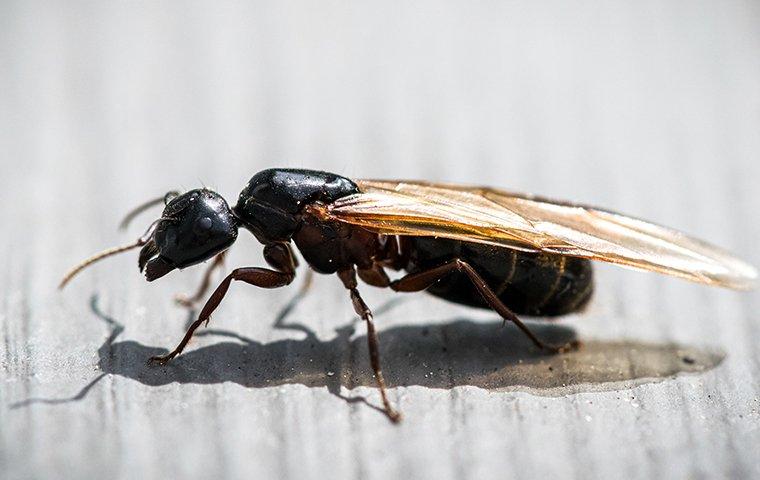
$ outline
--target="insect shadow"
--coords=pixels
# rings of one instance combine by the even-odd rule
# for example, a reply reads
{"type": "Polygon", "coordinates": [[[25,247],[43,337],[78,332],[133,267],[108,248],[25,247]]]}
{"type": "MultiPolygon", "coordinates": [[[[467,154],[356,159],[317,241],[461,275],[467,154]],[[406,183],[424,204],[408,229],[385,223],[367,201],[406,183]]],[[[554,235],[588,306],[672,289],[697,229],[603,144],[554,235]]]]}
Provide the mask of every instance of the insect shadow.
{"type": "MultiPolygon", "coordinates": [[[[539,351],[514,326],[501,327],[501,322],[481,323],[463,319],[457,319],[441,324],[393,327],[380,332],[380,342],[389,387],[414,385],[445,389],[461,386],[474,386],[497,391],[521,390],[544,396],[556,396],[585,391],[606,391],[624,389],[640,384],[664,380],[678,374],[706,371],[720,365],[725,355],[718,351],[674,344],[595,341],[586,342],[580,350],[560,355],[548,355],[539,351]]],[[[275,328],[302,332],[303,338],[262,343],[225,330],[209,329],[196,335],[232,339],[188,351],[166,366],[153,368],[145,364],[148,357],[165,353],[167,349],[148,346],[132,340],[115,341],[125,328],[99,309],[97,295],[92,295],[91,310],[112,329],[108,337],[98,350],[100,374],[70,398],[30,398],[11,406],[17,408],[37,403],[56,404],[82,400],[103,376],[110,374],[129,378],[152,387],[175,383],[211,384],[233,382],[246,387],[257,388],[299,383],[311,387],[326,387],[330,393],[348,402],[363,402],[375,408],[362,397],[344,395],[342,386],[349,391],[358,386],[375,386],[368,361],[366,335],[354,336],[355,327],[363,326],[357,322],[337,328],[335,338],[321,341],[309,327],[296,323],[285,323],[301,296],[294,297],[279,313],[274,323],[275,328]]],[[[555,343],[567,342],[576,339],[575,331],[568,327],[550,323],[536,323],[531,326],[543,338],[555,343]]],[[[400,299],[394,299],[377,309],[378,317],[396,305],[400,299]]]]}

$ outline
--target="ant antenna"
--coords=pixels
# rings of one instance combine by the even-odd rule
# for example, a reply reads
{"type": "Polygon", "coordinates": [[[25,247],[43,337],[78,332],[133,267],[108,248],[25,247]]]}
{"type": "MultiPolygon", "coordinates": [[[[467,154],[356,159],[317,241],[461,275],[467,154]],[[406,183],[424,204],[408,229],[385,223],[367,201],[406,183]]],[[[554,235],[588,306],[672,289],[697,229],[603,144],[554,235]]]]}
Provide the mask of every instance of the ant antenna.
{"type": "Polygon", "coordinates": [[[165,205],[175,197],[180,195],[180,192],[176,191],[169,191],[164,196],[152,199],[136,207],[128,213],[120,223],[118,228],[122,230],[126,229],[133,219],[137,217],[137,216],[150,208],[163,202],[165,205]]]}
{"type": "Polygon", "coordinates": [[[102,251],[86,259],[74,267],[65,274],[58,286],[59,290],[64,288],[74,276],[87,267],[105,258],[133,249],[144,246],[150,240],[157,225],[161,220],[165,220],[167,218],[160,218],[151,223],[151,224],[143,235],[135,241],[129,244],[110,248],[102,251]]]}

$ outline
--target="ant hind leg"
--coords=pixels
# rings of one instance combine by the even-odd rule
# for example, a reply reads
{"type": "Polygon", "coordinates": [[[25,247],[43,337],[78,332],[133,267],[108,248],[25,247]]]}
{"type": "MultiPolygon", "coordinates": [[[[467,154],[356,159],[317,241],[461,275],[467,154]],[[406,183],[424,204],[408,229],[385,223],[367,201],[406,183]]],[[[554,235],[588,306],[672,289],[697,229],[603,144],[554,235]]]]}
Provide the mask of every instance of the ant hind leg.
{"type": "Polygon", "coordinates": [[[455,271],[466,274],[469,279],[490,307],[506,321],[510,321],[514,324],[540,349],[553,353],[562,353],[579,348],[579,341],[573,341],[563,345],[551,345],[542,341],[500,300],[496,294],[470,264],[460,259],[454,259],[441,265],[422,271],[411,273],[391,283],[389,288],[401,292],[414,292],[424,290],[445,276],[455,271]]]}

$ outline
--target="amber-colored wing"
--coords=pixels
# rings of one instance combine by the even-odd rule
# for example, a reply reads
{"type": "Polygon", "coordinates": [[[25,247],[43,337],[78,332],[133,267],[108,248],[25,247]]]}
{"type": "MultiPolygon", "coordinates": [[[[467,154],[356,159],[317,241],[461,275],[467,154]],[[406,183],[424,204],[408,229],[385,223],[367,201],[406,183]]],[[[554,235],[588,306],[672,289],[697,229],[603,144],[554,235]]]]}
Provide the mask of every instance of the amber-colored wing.
{"type": "Polygon", "coordinates": [[[435,236],[489,244],[531,252],[546,252],[609,262],[637,269],[659,272],[702,283],[738,289],[752,289],[758,275],[754,268],[718,248],[671,229],[596,208],[554,201],[483,187],[467,187],[408,181],[385,181],[363,180],[357,182],[361,193],[342,198],[327,207],[327,214],[333,219],[361,226],[376,232],[391,235],[435,236]]]}

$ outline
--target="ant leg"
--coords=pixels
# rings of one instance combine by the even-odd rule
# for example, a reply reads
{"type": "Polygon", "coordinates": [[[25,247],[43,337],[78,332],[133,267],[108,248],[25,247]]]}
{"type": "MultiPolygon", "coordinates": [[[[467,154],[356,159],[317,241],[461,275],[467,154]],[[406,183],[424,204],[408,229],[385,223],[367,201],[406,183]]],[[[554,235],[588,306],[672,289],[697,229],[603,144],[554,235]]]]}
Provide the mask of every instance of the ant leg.
{"type": "Polygon", "coordinates": [[[193,306],[202,299],[210,286],[212,274],[224,265],[224,259],[227,251],[225,251],[215,256],[205,273],[201,283],[197,291],[194,295],[190,296],[183,294],[177,294],[175,297],[175,302],[180,305],[189,308],[195,307],[193,306]]]}
{"type": "Polygon", "coordinates": [[[399,292],[414,292],[424,290],[437,281],[454,271],[466,274],[474,286],[491,308],[495,311],[506,321],[511,321],[538,347],[552,353],[561,353],[578,348],[578,342],[574,341],[561,346],[549,345],[540,340],[498,297],[471,265],[460,259],[455,259],[439,266],[426,270],[409,274],[391,283],[389,288],[399,292]]]}
{"type": "Polygon", "coordinates": [[[343,282],[346,288],[349,289],[351,298],[355,311],[365,322],[367,326],[367,333],[370,361],[381,396],[385,414],[392,422],[397,423],[401,420],[401,414],[392,407],[387,395],[385,380],[381,368],[379,349],[379,341],[373,320],[373,316],[371,311],[359,294],[357,287],[356,272],[352,267],[351,269],[338,272],[338,275],[343,282]]]}
{"type": "Polygon", "coordinates": [[[277,288],[290,284],[295,276],[294,272],[287,272],[255,267],[234,269],[219,285],[205,304],[197,320],[191,324],[182,340],[175,349],[166,355],[151,357],[148,363],[165,364],[181,353],[192,337],[196,329],[202,324],[209,321],[211,315],[221,302],[227,292],[232,280],[242,281],[263,288],[277,288]]]}

